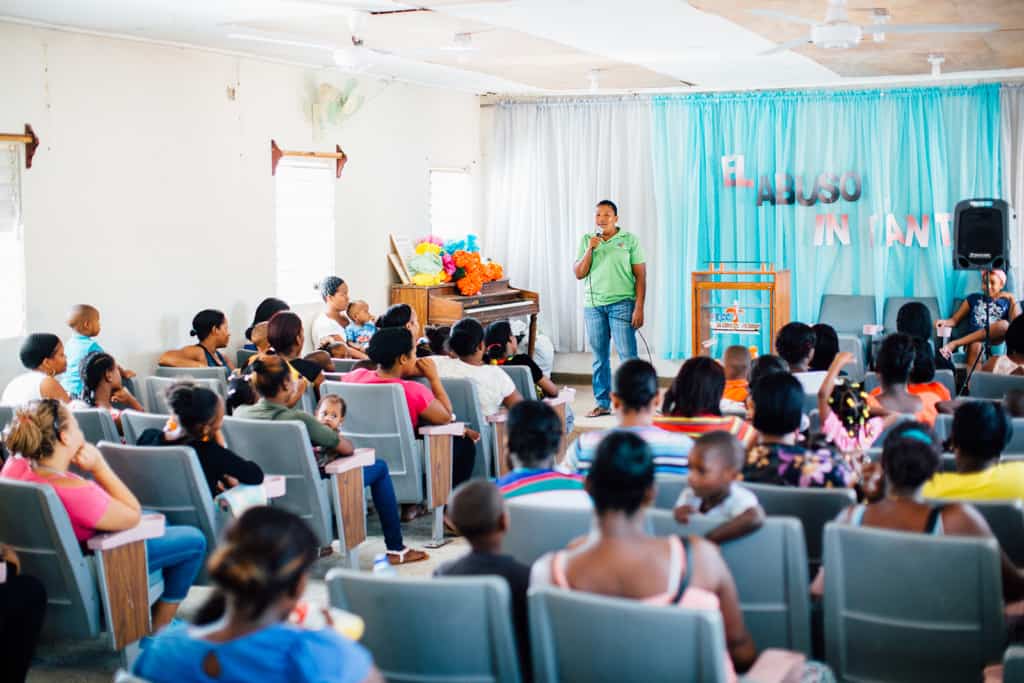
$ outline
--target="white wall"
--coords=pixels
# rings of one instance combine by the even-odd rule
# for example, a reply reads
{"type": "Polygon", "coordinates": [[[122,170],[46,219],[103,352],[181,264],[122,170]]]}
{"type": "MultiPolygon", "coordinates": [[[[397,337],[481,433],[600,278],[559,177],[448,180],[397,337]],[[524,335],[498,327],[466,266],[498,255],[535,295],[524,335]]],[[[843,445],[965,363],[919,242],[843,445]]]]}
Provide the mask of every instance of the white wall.
{"type": "MultiPolygon", "coordinates": [[[[259,299],[274,295],[274,202],[268,145],[272,137],[284,148],[329,149],[339,142],[351,158],[337,187],[336,270],[377,313],[386,306],[390,273],[385,259],[388,231],[417,236],[429,231],[427,169],[434,165],[479,168],[479,109],[477,96],[367,79],[359,83],[368,100],[355,116],[317,142],[302,105],[311,82],[343,83],[348,76],[202,51],[0,23],[0,132],[17,132],[29,121],[42,140],[33,168],[23,173],[23,208],[26,236],[28,330],[69,334],[63,320],[71,303],[92,303],[102,311],[101,343],[126,366],[148,375],[160,350],[187,343],[191,317],[203,307],[225,310],[238,344],[259,299]],[[226,95],[229,85],[238,89],[234,102],[226,95]]],[[[21,369],[16,355],[20,339],[0,340],[0,386],[21,369]]],[[[308,321],[316,306],[299,307],[308,321]]],[[[327,273],[310,273],[311,283],[327,273]]]]}

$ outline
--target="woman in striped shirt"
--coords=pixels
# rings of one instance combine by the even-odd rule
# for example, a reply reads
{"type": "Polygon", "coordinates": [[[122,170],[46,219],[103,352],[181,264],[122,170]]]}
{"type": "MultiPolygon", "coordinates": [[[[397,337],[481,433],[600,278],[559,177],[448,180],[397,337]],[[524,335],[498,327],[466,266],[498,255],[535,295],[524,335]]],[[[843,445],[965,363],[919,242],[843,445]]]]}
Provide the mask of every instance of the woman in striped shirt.
{"type": "Polygon", "coordinates": [[[737,437],[746,448],[753,444],[757,432],[747,423],[737,416],[722,416],[720,406],[726,382],[723,368],[717,361],[709,357],[699,356],[691,358],[684,363],[672,384],[665,394],[662,406],[662,415],[654,418],[653,424],[663,430],[685,434],[695,439],[706,433],[714,431],[725,431],[737,437]]]}

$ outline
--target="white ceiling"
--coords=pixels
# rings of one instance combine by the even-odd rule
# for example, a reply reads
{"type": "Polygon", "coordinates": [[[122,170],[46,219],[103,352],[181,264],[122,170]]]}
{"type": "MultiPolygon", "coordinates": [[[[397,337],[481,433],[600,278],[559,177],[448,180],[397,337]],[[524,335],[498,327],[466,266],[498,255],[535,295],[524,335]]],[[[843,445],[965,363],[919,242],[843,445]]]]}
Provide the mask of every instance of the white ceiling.
{"type": "Polygon", "coordinates": [[[409,0],[405,3],[375,0],[0,0],[0,18],[151,40],[185,44],[334,69],[334,49],[350,49],[349,13],[352,6],[373,12],[359,33],[367,46],[389,54],[359,52],[360,70],[369,75],[482,93],[530,95],[588,93],[589,74],[596,70],[600,90],[640,92],[688,89],[732,89],[841,84],[845,79],[811,58],[793,51],[762,58],[756,54],[773,46],[768,38],[715,14],[697,10],[684,0],[409,0]],[[476,51],[464,54],[440,49],[458,32],[471,32],[476,51]],[[395,12],[415,6],[434,12],[395,12]],[[252,37],[292,43],[252,41],[252,37]]]}

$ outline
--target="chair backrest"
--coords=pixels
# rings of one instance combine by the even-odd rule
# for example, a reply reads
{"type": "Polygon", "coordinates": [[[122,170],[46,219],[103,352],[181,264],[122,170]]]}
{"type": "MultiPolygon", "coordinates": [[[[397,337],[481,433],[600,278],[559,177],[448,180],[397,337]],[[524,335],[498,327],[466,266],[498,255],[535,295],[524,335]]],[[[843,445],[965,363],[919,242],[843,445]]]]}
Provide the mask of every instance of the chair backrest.
{"type": "Polygon", "coordinates": [[[972,374],[969,385],[969,393],[972,398],[1002,400],[1009,389],[1024,389],[1024,376],[1003,375],[987,372],[978,371],[972,374]]]}
{"type": "Polygon", "coordinates": [[[818,322],[830,325],[840,334],[860,335],[864,324],[875,324],[877,319],[876,305],[874,295],[856,295],[824,294],[822,298],[818,322]]]}
{"type": "Polygon", "coordinates": [[[135,445],[143,432],[149,429],[163,429],[167,422],[168,416],[164,414],[145,413],[131,410],[126,410],[121,412],[121,422],[124,433],[125,441],[128,445],[135,445]]]}
{"type": "Polygon", "coordinates": [[[352,370],[359,361],[355,359],[343,359],[333,358],[332,361],[336,372],[341,373],[346,373],[352,370]]]}
{"type": "Polygon", "coordinates": [[[510,377],[513,381],[518,392],[522,395],[524,399],[533,400],[537,398],[536,391],[531,372],[529,368],[525,366],[513,365],[502,365],[501,367],[510,377]]]}
{"type": "Polygon", "coordinates": [[[953,415],[944,413],[937,415],[936,420],[933,426],[933,431],[940,442],[943,442],[951,436],[952,430],[953,415]]]}
{"type": "Polygon", "coordinates": [[[257,355],[258,351],[247,349],[238,349],[236,353],[236,368],[245,368],[252,356],[257,355]]]}
{"type": "Polygon", "coordinates": [[[998,545],[994,539],[939,536],[858,527],[831,522],[825,529],[825,594],[824,611],[827,660],[838,680],[959,682],[978,679],[984,666],[1000,659],[1005,639],[998,545]]]}
{"type": "Polygon", "coordinates": [[[294,407],[297,409],[311,414],[315,414],[317,402],[315,388],[311,385],[309,385],[301,398],[300,403],[294,407]]]}
{"type": "Polygon", "coordinates": [[[656,475],[656,498],[654,504],[655,509],[672,510],[675,506],[675,504],[683,490],[687,487],[688,483],[687,477],[674,475],[656,475]]]}
{"type": "Polygon", "coordinates": [[[536,682],[562,682],[615,683],[634,680],[657,681],[694,681],[718,683],[726,680],[724,631],[721,618],[717,612],[645,604],[639,601],[608,597],[544,586],[529,590],[529,611],[531,647],[536,682]],[[666,634],[671,634],[671,646],[666,646],[666,634]]]}
{"type": "Polygon", "coordinates": [[[985,519],[992,532],[1002,549],[1017,567],[1024,565],[1024,505],[1020,499],[1010,501],[967,501],[978,510],[985,519]]]}
{"type": "MultiPolygon", "coordinates": [[[[811,652],[810,605],[808,589],[808,564],[802,525],[798,519],[790,517],[768,517],[758,531],[721,544],[720,551],[735,581],[745,624],[754,639],[758,652],[768,648],[779,648],[799,651],[809,656],[811,652]]],[[[703,536],[717,526],[695,517],[695,524],[678,525],[669,510],[650,510],[647,514],[653,532],[658,536],[694,534],[703,536]]]]}
{"type": "Polygon", "coordinates": [[[402,503],[418,503],[425,499],[423,463],[421,454],[414,436],[409,413],[403,390],[397,383],[362,384],[326,381],[320,387],[321,395],[335,394],[341,396],[348,408],[342,432],[355,446],[375,449],[377,458],[387,462],[397,499],[402,503]]]}
{"type": "Polygon", "coordinates": [[[1004,654],[1003,661],[1003,679],[1004,683],[1024,683],[1024,646],[1020,645],[1011,645],[1004,654]]]}
{"type": "Polygon", "coordinates": [[[897,319],[900,308],[907,303],[912,302],[922,302],[929,310],[933,323],[943,317],[940,311],[937,297],[887,297],[884,307],[883,320],[884,334],[888,335],[897,332],[897,319]]]}
{"type": "Polygon", "coordinates": [[[820,564],[822,552],[822,532],[826,524],[832,521],[840,511],[856,503],[856,497],[852,489],[801,488],[761,484],[743,483],[744,487],[756,495],[767,515],[796,517],[802,523],[809,562],[813,565],[820,564]]]}
{"type": "Polygon", "coordinates": [[[593,510],[588,508],[574,508],[540,504],[513,499],[506,502],[510,520],[509,529],[503,544],[503,551],[528,566],[545,553],[565,548],[568,543],[578,537],[587,535],[592,528],[593,510]]]}
{"type": "Polygon", "coordinates": [[[360,616],[367,626],[361,641],[373,654],[375,664],[387,680],[430,683],[442,680],[515,683],[521,680],[511,616],[510,594],[507,582],[500,577],[447,577],[442,579],[381,577],[359,571],[333,569],[326,578],[331,604],[360,616]]]}
{"type": "Polygon", "coordinates": [[[15,408],[14,406],[0,405],[0,431],[4,430],[9,423],[12,421],[15,408]]]}
{"type": "Polygon", "coordinates": [[[158,366],[154,375],[158,377],[204,379],[213,379],[225,382],[230,373],[230,369],[226,367],[211,367],[185,368],[158,366]]]}
{"type": "Polygon", "coordinates": [[[838,335],[838,345],[839,351],[844,351],[850,353],[854,359],[854,363],[847,365],[844,370],[849,378],[855,381],[860,381],[864,378],[866,357],[864,340],[859,334],[855,335],[853,334],[843,333],[838,335]]]}
{"type": "Polygon", "coordinates": [[[236,417],[225,417],[222,429],[225,439],[233,452],[258,464],[265,474],[285,476],[286,482],[285,495],[271,500],[272,506],[279,506],[300,516],[308,523],[324,547],[333,539],[332,520],[326,485],[320,477],[307,430],[303,422],[243,419],[236,417]]]}
{"type": "Polygon", "coordinates": [[[42,632],[47,640],[84,639],[96,637],[100,633],[102,608],[95,569],[89,559],[84,556],[76,539],[65,508],[51,487],[47,485],[0,479],[0,541],[16,548],[21,562],[21,571],[40,580],[46,588],[48,604],[42,632]]]}
{"type": "Polygon", "coordinates": [[[1012,418],[1013,430],[1013,434],[1009,442],[1003,450],[1003,455],[1013,457],[1024,456],[1024,418],[1012,418]]]}
{"type": "MultiPolygon", "coordinates": [[[[138,499],[144,509],[162,513],[169,525],[191,526],[200,530],[206,538],[208,548],[212,549],[217,546],[219,532],[213,501],[197,455],[192,448],[184,446],[128,446],[106,442],[99,445],[100,450],[112,469],[138,499]]],[[[200,582],[205,582],[205,568],[201,570],[200,582]]]]}
{"type": "Polygon", "coordinates": [[[120,436],[109,410],[102,408],[91,408],[87,409],[74,409],[72,412],[87,442],[95,445],[101,441],[120,442],[120,436]]]}
{"type": "Polygon", "coordinates": [[[459,378],[442,378],[442,384],[451,401],[454,414],[457,420],[465,423],[470,428],[482,434],[480,440],[475,444],[476,454],[472,477],[490,477],[494,475],[492,451],[493,441],[491,425],[486,422],[481,410],[475,386],[471,380],[459,378]]]}
{"type": "MultiPolygon", "coordinates": [[[[186,378],[182,376],[172,377],[154,377],[145,377],[145,398],[144,403],[148,412],[167,415],[171,413],[166,397],[166,392],[170,387],[186,378]]],[[[223,398],[226,396],[226,383],[225,379],[199,378],[193,378],[193,383],[216,392],[223,398]]]]}

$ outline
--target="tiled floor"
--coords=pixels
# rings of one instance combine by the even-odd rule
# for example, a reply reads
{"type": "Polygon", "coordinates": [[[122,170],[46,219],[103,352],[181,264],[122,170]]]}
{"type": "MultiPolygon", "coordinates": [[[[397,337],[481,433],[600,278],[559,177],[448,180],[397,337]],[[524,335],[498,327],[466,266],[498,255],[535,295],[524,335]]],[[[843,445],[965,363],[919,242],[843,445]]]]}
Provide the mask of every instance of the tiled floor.
{"type": "MultiPolygon", "coordinates": [[[[117,655],[110,651],[104,640],[41,646],[28,679],[29,683],[109,683],[120,663],[117,655]]],[[[398,568],[399,575],[407,576],[429,576],[437,565],[465,553],[467,546],[463,538],[453,538],[451,542],[438,549],[427,549],[429,560],[398,568]]],[[[577,431],[608,428],[614,424],[614,416],[590,419],[581,416],[593,407],[593,394],[590,386],[576,386],[577,393],[574,405],[577,431]]],[[[332,568],[345,566],[344,557],[332,556],[318,561],[313,570],[313,580],[309,582],[306,597],[310,602],[326,605],[327,601],[326,585],[323,579],[332,568]]],[[[368,519],[369,540],[360,548],[360,564],[362,569],[370,570],[375,554],[383,553],[385,549],[378,518],[372,514],[368,519]]],[[[431,536],[431,519],[428,515],[403,526],[406,544],[422,549],[431,536]]],[[[188,618],[208,596],[211,589],[204,587],[193,587],[181,609],[181,615],[188,618]]]]}

